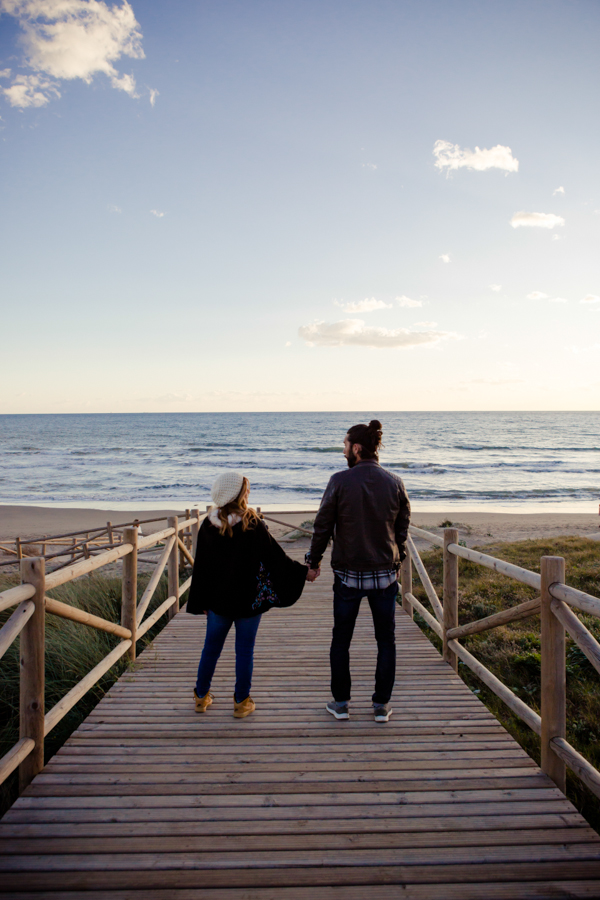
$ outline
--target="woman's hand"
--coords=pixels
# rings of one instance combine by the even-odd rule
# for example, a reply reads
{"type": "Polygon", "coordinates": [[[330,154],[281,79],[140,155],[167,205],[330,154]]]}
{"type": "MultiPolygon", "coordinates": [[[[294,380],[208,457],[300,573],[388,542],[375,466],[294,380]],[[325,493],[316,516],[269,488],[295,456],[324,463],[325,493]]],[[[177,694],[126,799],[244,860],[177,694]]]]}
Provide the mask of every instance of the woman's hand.
{"type": "Polygon", "coordinates": [[[320,573],[320,567],[316,569],[309,568],[309,570],[307,576],[307,581],[312,582],[313,582],[319,577],[320,573]]]}

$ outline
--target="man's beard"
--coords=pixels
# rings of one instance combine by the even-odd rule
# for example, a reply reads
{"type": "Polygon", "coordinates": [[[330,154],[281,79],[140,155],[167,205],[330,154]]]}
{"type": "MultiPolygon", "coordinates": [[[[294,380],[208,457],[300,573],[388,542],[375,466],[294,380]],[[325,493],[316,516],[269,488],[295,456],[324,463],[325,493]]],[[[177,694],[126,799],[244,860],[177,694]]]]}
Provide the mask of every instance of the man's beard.
{"type": "Polygon", "coordinates": [[[349,448],[349,452],[347,457],[347,463],[349,468],[354,467],[358,461],[358,458],[353,451],[352,448],[349,448]]]}

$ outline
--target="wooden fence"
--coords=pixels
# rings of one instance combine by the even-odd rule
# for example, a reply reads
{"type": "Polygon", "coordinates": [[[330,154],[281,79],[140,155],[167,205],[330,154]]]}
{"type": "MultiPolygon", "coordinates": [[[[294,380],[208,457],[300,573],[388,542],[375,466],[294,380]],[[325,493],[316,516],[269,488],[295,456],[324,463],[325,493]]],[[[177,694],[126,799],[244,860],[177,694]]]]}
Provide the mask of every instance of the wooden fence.
{"type": "Polygon", "coordinates": [[[564,793],[567,767],[596,795],[600,798],[600,773],[566,739],[566,632],[596,669],[600,673],[600,645],[571,608],[600,617],[600,599],[565,584],[565,561],[562,557],[542,556],[539,574],[469,548],[459,545],[457,529],[445,528],[443,538],[411,525],[408,540],[408,553],[401,570],[403,608],[411,615],[415,609],[443,643],[443,657],[457,672],[459,659],[541,738],[541,767],[564,793]],[[459,643],[459,639],[537,614],[541,614],[541,716],[527,705],[459,643]],[[459,557],[484,566],[535,589],[541,596],[511,608],[463,625],[458,625],[459,597],[459,557]],[[416,548],[411,534],[443,549],[443,602],[439,598],[416,548]],[[433,610],[433,616],[412,593],[413,566],[416,571],[433,610]]]}
{"type": "Polygon", "coordinates": [[[126,654],[133,661],[136,655],[136,642],[165,614],[170,618],[179,610],[181,597],[190,588],[191,576],[180,585],[180,558],[192,563],[202,514],[196,510],[192,516],[179,521],[178,517],[168,517],[166,528],[147,536],[140,536],[138,526],[125,527],[119,544],[83,559],[65,564],[47,574],[44,557],[25,557],[20,560],[21,584],[0,593],[0,611],[17,607],[0,630],[0,659],[16,638],[20,635],[20,739],[0,761],[0,784],[18,767],[20,793],[44,767],[44,738],[118,660],[126,654]],[[45,667],[45,617],[47,612],[115,635],[121,639],[117,646],[51,709],[45,713],[44,671],[45,667]],[[115,562],[123,559],[121,623],[114,623],[47,596],[47,591],[115,562]],[[137,603],[138,553],[162,545],[162,553],[141,598],[137,603]],[[168,579],[168,597],[152,614],[144,617],[166,566],[168,579]]]}

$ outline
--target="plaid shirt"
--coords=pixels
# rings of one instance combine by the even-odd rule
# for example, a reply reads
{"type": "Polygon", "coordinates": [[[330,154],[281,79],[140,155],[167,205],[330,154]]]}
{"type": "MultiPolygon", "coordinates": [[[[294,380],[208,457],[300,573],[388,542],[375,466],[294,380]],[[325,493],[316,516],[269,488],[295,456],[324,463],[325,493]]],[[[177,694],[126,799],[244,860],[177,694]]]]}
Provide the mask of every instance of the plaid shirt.
{"type": "Polygon", "coordinates": [[[396,582],[398,573],[396,569],[366,571],[358,572],[350,570],[340,570],[334,569],[334,574],[338,576],[344,585],[350,588],[358,589],[366,591],[384,589],[396,582]]]}

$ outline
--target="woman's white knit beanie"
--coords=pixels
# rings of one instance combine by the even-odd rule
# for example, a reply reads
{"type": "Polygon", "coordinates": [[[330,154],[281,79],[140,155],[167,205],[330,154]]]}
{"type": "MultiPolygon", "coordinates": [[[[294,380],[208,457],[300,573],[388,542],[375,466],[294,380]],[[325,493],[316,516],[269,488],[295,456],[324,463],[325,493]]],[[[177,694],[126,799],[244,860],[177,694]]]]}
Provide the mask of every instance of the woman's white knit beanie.
{"type": "Polygon", "coordinates": [[[242,490],[244,477],[241,473],[234,470],[227,470],[218,476],[213,483],[211,490],[211,496],[213,501],[217,507],[221,507],[236,499],[242,490]]]}

